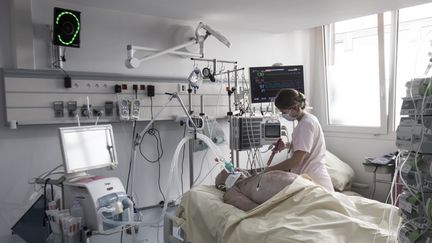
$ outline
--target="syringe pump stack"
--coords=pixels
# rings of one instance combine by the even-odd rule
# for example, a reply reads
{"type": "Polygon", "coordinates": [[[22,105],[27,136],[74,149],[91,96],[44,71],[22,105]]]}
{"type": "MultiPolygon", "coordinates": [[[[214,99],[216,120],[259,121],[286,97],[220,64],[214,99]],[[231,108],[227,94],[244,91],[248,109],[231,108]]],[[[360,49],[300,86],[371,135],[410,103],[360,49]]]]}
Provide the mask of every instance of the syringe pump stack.
{"type": "Polygon", "coordinates": [[[403,185],[401,194],[399,195],[397,203],[402,220],[402,222],[398,237],[399,242],[406,243],[432,242],[432,111],[432,87],[431,78],[418,78],[407,82],[407,96],[403,98],[403,103],[401,109],[401,120],[396,132],[396,145],[400,150],[400,154],[398,166],[399,175],[397,177],[403,185]]]}

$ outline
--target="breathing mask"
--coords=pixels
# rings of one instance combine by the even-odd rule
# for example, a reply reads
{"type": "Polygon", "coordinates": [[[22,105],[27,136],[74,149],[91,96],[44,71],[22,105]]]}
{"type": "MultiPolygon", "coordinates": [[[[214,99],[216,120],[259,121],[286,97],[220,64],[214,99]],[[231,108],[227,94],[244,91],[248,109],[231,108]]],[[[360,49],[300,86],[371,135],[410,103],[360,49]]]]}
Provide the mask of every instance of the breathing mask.
{"type": "Polygon", "coordinates": [[[226,189],[230,189],[235,183],[239,178],[241,175],[241,173],[239,172],[233,172],[235,173],[230,173],[227,178],[225,182],[225,185],[226,189]]]}
{"type": "Polygon", "coordinates": [[[281,116],[285,119],[289,121],[295,121],[296,119],[296,118],[291,116],[288,114],[281,114],[281,116]]]}

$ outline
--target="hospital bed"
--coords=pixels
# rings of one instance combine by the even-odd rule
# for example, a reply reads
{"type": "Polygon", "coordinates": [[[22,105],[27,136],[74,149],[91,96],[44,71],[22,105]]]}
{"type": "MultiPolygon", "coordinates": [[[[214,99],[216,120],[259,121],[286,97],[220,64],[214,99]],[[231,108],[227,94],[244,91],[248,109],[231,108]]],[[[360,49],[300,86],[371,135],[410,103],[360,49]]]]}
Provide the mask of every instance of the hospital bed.
{"type": "MultiPolygon", "coordinates": [[[[395,207],[358,196],[354,196],[349,192],[329,194],[318,186],[302,177],[298,177],[293,184],[287,187],[265,203],[250,211],[245,212],[223,202],[223,193],[212,186],[199,186],[195,187],[185,194],[176,212],[166,215],[164,225],[164,243],[190,242],[194,243],[209,242],[237,243],[276,242],[386,242],[388,238],[395,237],[400,220],[395,207]],[[179,226],[178,230],[172,230],[179,226]]],[[[336,190],[341,191],[349,186],[353,175],[352,169],[329,152],[327,158],[328,169],[336,190]],[[331,175],[336,171],[338,175],[331,175]]]]}

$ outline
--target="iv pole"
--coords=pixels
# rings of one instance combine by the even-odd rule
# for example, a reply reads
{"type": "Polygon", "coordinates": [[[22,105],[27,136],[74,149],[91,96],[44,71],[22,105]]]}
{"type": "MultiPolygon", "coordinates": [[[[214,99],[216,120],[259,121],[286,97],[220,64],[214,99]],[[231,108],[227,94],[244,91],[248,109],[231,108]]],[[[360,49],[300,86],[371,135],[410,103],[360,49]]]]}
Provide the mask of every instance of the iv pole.
{"type": "Polygon", "coordinates": [[[130,195],[133,202],[133,189],[135,169],[135,164],[136,158],[137,148],[139,145],[141,140],[145,133],[152,125],[168,105],[173,99],[177,99],[188,119],[188,122],[193,126],[194,130],[195,138],[196,136],[196,125],[192,119],[184,104],[182,100],[178,95],[177,93],[166,93],[164,94],[170,95],[169,100],[165,104],[154,117],[147,125],[139,134],[136,134],[131,151],[131,168],[132,172],[131,177],[130,191],[130,195]]]}
{"type": "MultiPolygon", "coordinates": [[[[231,117],[233,113],[231,110],[231,95],[237,87],[237,80],[236,83],[236,87],[231,89],[230,85],[229,76],[230,72],[234,72],[237,73],[237,71],[244,70],[244,68],[237,69],[237,61],[232,61],[212,59],[196,58],[190,58],[194,61],[213,62],[213,75],[216,76],[226,74],[228,74],[228,84],[229,106],[229,111],[227,114],[231,123],[231,117]],[[235,65],[233,70],[229,70],[224,72],[216,73],[216,63],[227,63],[235,65]]],[[[192,188],[194,181],[194,159],[193,155],[194,143],[193,141],[189,141],[188,147],[189,151],[189,170],[190,188],[192,188]]],[[[193,114],[192,105],[192,90],[189,82],[188,94],[189,102],[188,107],[189,105],[189,110],[188,114],[193,114]]],[[[233,165],[235,160],[233,149],[231,150],[231,158],[233,165]]],[[[239,167],[239,154],[237,151],[237,159],[236,166],[239,167]]]]}

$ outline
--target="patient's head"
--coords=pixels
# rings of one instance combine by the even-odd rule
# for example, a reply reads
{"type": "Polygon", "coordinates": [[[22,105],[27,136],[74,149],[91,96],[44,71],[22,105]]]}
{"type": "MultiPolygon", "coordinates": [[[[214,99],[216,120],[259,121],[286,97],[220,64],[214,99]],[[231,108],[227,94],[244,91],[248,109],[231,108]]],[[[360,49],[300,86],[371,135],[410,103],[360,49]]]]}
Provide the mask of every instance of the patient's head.
{"type": "MultiPolygon", "coordinates": [[[[216,176],[215,182],[215,186],[220,190],[225,191],[227,188],[226,183],[227,179],[230,175],[227,171],[223,170],[216,176]]],[[[236,173],[240,173],[237,176],[238,176],[238,180],[237,177],[236,177],[237,181],[245,178],[249,176],[249,175],[247,172],[240,169],[236,168],[236,173]]]]}
{"type": "Polygon", "coordinates": [[[222,170],[216,177],[215,182],[215,186],[220,190],[225,190],[225,182],[229,174],[224,170],[222,170]]]}

